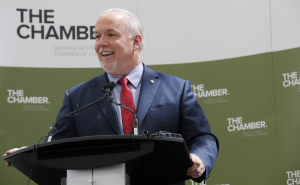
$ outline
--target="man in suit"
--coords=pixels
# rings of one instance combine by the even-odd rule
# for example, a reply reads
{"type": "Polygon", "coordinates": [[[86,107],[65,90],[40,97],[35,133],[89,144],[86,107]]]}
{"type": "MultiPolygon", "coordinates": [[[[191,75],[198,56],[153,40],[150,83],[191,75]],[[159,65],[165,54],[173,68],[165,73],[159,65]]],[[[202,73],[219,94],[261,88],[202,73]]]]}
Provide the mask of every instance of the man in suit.
{"type": "MultiPolygon", "coordinates": [[[[124,86],[129,90],[132,101],[132,109],[136,110],[139,120],[139,133],[143,130],[147,130],[151,133],[157,132],[161,130],[173,133],[180,133],[185,140],[189,149],[191,159],[194,165],[187,169],[187,174],[196,181],[200,182],[208,177],[211,171],[218,154],[218,140],[210,131],[210,127],[206,118],[203,112],[191,90],[190,82],[176,77],[163,74],[150,69],[140,61],[140,53],[144,45],[143,35],[143,29],[139,20],[136,15],[125,10],[117,9],[111,9],[102,13],[95,26],[95,49],[102,67],[105,73],[85,83],[80,84],[74,87],[65,93],[65,97],[63,101],[63,105],[58,114],[58,118],[77,109],[77,105],[86,105],[94,98],[100,97],[104,95],[100,90],[107,82],[115,82],[116,85],[111,94],[115,101],[122,103],[122,93],[124,86]],[[126,78],[127,86],[120,83],[120,79],[126,78]]],[[[66,118],[60,122],[54,140],[66,138],[96,135],[131,134],[132,125],[128,126],[122,109],[105,101],[103,104],[99,103],[82,112],[80,115],[66,118]]],[[[184,184],[184,182],[180,182],[176,184],[184,184]]]]}

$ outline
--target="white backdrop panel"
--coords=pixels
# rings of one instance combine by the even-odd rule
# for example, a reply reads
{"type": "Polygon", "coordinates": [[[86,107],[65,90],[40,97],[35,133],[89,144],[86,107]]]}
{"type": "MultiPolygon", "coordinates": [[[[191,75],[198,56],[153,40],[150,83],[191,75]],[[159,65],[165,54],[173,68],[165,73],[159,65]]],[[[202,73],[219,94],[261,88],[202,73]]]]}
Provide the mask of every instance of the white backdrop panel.
{"type": "MultiPolygon", "coordinates": [[[[18,36],[17,30],[20,25],[27,25],[28,28],[23,27],[19,33],[23,35],[29,35],[33,24],[36,30],[40,30],[43,25],[45,38],[50,26],[54,26],[59,36],[60,26],[64,26],[67,31],[72,26],[84,26],[89,27],[94,25],[101,12],[109,8],[116,7],[123,8],[138,14],[141,19],[146,31],[146,46],[142,54],[142,60],[150,65],[197,62],[224,59],[263,53],[271,51],[270,12],[270,5],[268,0],[260,0],[246,1],[230,0],[224,1],[218,0],[206,1],[202,0],[176,1],[167,0],[161,1],[156,0],[148,1],[125,0],[99,1],[83,1],[79,0],[71,1],[46,1],[30,0],[25,2],[21,1],[17,3],[1,0],[0,12],[2,29],[0,29],[0,66],[21,67],[79,68],[99,67],[100,65],[93,49],[94,41],[90,39],[82,40],[74,39],[56,39],[52,37],[41,39],[41,34],[36,33],[34,38],[23,39],[18,36]],[[52,10],[49,20],[55,22],[50,24],[44,23],[44,15],[41,24],[36,16],[32,23],[29,20],[29,12],[30,8],[35,15],[40,10],[52,10]],[[21,23],[21,12],[16,9],[27,9],[21,23]],[[72,53],[79,56],[62,55],[61,53],[72,53]],[[68,49],[62,50],[57,48],[65,48],[69,46],[76,49],[68,49]]],[[[299,10],[300,4],[298,0],[289,0],[289,3],[276,0],[271,0],[272,12],[273,51],[283,50],[300,46],[300,25],[293,21],[300,16],[299,10]]]]}
{"type": "Polygon", "coordinates": [[[273,51],[277,51],[300,47],[300,1],[298,0],[286,0],[284,1],[280,0],[271,0],[272,25],[272,31],[273,51]]]}
{"type": "Polygon", "coordinates": [[[145,49],[142,54],[142,60],[149,64],[160,64],[183,63],[207,61],[237,57],[269,52],[271,51],[270,16],[269,0],[254,0],[250,1],[230,0],[213,0],[209,1],[205,0],[191,0],[185,1],[175,0],[152,0],[150,1],[138,1],[138,14],[142,21],[146,32],[146,44],[145,49]]]}

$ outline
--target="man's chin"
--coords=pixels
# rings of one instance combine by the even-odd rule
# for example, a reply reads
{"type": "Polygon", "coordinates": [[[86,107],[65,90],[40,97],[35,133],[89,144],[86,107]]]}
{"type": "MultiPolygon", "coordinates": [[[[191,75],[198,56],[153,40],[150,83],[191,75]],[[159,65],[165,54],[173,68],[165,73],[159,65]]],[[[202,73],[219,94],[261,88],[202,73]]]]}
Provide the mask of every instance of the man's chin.
{"type": "Polygon", "coordinates": [[[100,62],[102,67],[104,71],[110,74],[111,73],[113,73],[113,70],[114,72],[117,66],[117,62],[112,62],[114,63],[107,65],[109,64],[104,64],[104,66],[102,62],[100,62]]]}

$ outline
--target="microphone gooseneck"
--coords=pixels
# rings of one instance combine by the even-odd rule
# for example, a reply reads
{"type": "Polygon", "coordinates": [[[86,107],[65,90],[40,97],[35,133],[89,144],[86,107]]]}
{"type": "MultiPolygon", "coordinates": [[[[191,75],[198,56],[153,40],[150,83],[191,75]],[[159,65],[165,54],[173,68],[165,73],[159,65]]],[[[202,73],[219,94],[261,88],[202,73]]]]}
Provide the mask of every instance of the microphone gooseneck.
{"type": "Polygon", "coordinates": [[[101,92],[105,92],[104,96],[96,99],[97,100],[87,105],[75,110],[75,111],[69,113],[59,118],[56,122],[51,129],[49,133],[47,142],[49,142],[53,141],[54,135],[55,135],[57,131],[57,127],[60,121],[69,116],[74,116],[75,114],[76,113],[93,105],[99,102],[102,103],[103,103],[103,101],[106,97],[109,98],[109,92],[112,91],[115,85],[114,81],[109,83],[106,83],[103,89],[100,89],[101,92]]]}
{"type": "Polygon", "coordinates": [[[113,98],[111,97],[107,97],[107,98],[110,103],[114,103],[114,104],[119,106],[123,108],[132,113],[134,117],[133,126],[134,135],[139,135],[139,131],[138,131],[139,129],[138,128],[139,126],[137,114],[129,108],[125,106],[122,104],[115,102],[113,98]]]}
{"type": "Polygon", "coordinates": [[[110,83],[105,84],[104,88],[100,90],[103,92],[106,92],[107,96],[107,98],[108,102],[112,103],[125,109],[133,114],[134,118],[133,123],[133,127],[134,135],[139,135],[138,129],[139,125],[138,121],[137,114],[129,108],[125,106],[122,104],[115,102],[113,98],[109,96],[109,92],[113,90],[116,84],[114,82],[110,82],[110,83]]]}

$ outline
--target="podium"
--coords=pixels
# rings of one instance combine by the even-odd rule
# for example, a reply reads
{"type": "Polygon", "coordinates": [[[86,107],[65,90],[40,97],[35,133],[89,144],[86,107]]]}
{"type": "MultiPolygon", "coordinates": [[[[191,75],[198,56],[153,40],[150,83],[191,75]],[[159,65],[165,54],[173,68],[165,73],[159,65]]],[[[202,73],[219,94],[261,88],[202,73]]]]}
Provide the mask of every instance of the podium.
{"type": "Polygon", "coordinates": [[[186,175],[187,169],[193,164],[190,159],[189,152],[185,143],[184,139],[180,138],[158,136],[152,137],[146,137],[142,135],[135,136],[123,135],[103,135],[99,136],[89,136],[58,140],[52,142],[40,144],[33,157],[34,146],[22,149],[6,156],[4,160],[8,162],[14,167],[28,177],[31,174],[30,178],[39,185],[61,185],[63,179],[67,177],[67,170],[76,170],[93,169],[121,164],[125,164],[125,171],[130,177],[130,185],[138,185],[169,184],[189,179],[190,177],[186,175]]]}

